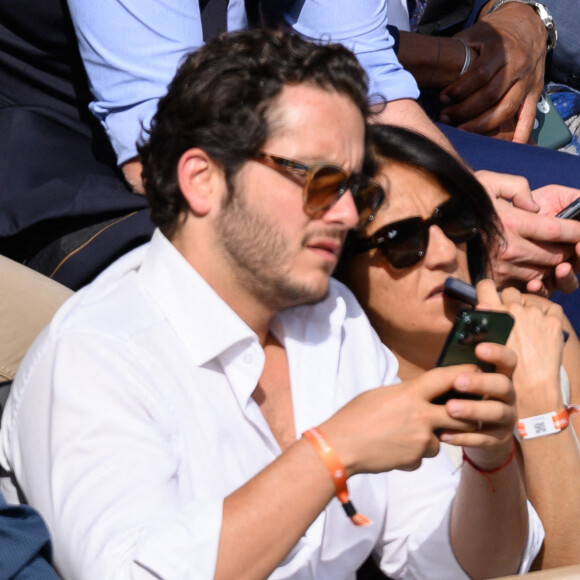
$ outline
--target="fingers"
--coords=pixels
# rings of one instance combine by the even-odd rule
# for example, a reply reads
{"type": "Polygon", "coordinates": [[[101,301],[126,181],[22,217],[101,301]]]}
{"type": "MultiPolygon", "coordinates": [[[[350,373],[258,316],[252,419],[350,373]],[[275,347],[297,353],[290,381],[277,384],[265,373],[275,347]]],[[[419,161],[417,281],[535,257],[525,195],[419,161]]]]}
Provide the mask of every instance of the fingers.
{"type": "Polygon", "coordinates": [[[491,399],[477,401],[461,399],[452,399],[446,405],[446,409],[451,416],[458,420],[468,421],[478,427],[472,430],[445,430],[440,433],[440,440],[449,443],[466,447],[488,447],[495,445],[511,436],[516,417],[515,404],[491,399]]]}
{"type": "Polygon", "coordinates": [[[508,342],[509,346],[513,348],[518,357],[518,364],[513,376],[516,392],[527,391],[535,384],[541,389],[547,389],[549,384],[557,383],[564,342],[562,329],[563,319],[563,312],[561,307],[549,300],[534,296],[521,294],[517,289],[509,288],[501,292],[501,300],[515,320],[515,325],[508,342]]]}
{"type": "Polygon", "coordinates": [[[513,350],[503,345],[494,343],[481,343],[476,346],[475,351],[477,358],[484,362],[494,365],[497,371],[493,373],[484,373],[474,365],[456,365],[433,369],[424,374],[421,389],[423,398],[430,401],[452,389],[464,394],[481,396],[508,401],[513,397],[510,378],[517,362],[517,358],[513,350]]]}
{"type": "MultiPolygon", "coordinates": [[[[471,31],[464,31],[456,36],[467,43],[471,50],[472,61],[469,70],[462,76],[450,84],[441,92],[440,99],[443,106],[464,101],[472,96],[481,95],[481,91],[496,77],[505,64],[505,59],[502,51],[493,49],[492,40],[488,38],[481,42],[474,38],[469,38],[471,31]]],[[[494,37],[498,47],[502,41],[498,37],[494,37]]],[[[492,95],[492,103],[498,99],[492,95]]],[[[486,109],[485,105],[482,110],[486,109]]]]}
{"type": "Polygon", "coordinates": [[[570,293],[579,288],[579,282],[571,264],[567,262],[562,263],[557,265],[554,271],[556,289],[563,293],[570,293]]]}
{"type": "MultiPolygon", "coordinates": [[[[448,431],[442,432],[439,438],[442,442],[461,447],[484,448],[488,448],[505,442],[507,438],[511,437],[511,433],[513,429],[514,420],[509,429],[493,426],[486,426],[471,433],[465,432],[458,432],[448,431]]],[[[482,464],[481,460],[476,463],[482,464]]]]}
{"type": "Polygon", "coordinates": [[[535,295],[531,295],[526,293],[522,294],[514,288],[508,288],[502,291],[502,299],[505,301],[521,303],[527,306],[535,306],[544,312],[554,314],[560,317],[563,317],[563,311],[561,306],[547,299],[535,295]],[[515,294],[516,298],[512,299],[515,294]],[[517,296],[519,296],[519,301],[517,297],[517,296]]]}
{"type": "Polygon", "coordinates": [[[535,279],[528,281],[525,288],[527,293],[536,295],[540,297],[547,298],[550,296],[550,288],[540,279],[535,279]]]}
{"type": "MultiPolygon", "coordinates": [[[[500,295],[502,303],[506,305],[513,304],[524,304],[523,295],[517,288],[513,287],[509,287],[503,290],[502,290],[500,295]]],[[[535,303],[539,304],[543,303],[543,300],[538,298],[535,303]]],[[[535,304],[534,301],[529,301],[528,304],[535,304]]]]}
{"type": "Polygon", "coordinates": [[[540,206],[535,199],[527,180],[520,176],[499,173],[483,170],[479,170],[475,174],[478,179],[486,189],[492,199],[496,199],[500,198],[512,203],[514,207],[524,210],[536,213],[540,210],[540,206]]]}
{"type": "MultiPolygon", "coordinates": [[[[575,259],[577,240],[580,233],[580,223],[533,213],[516,208],[503,199],[495,199],[495,205],[504,226],[504,230],[507,241],[493,261],[494,278],[503,286],[516,280],[529,281],[539,278],[550,292],[559,287],[566,291],[572,290],[577,286],[568,266],[561,266],[556,272],[552,269],[567,260],[575,259]],[[554,273],[554,279],[544,280],[554,273]]],[[[542,282],[528,285],[527,291],[538,292],[542,291],[542,282]]]]}
{"type": "Polygon", "coordinates": [[[527,276],[521,274],[517,277],[521,279],[530,279],[537,276],[538,272],[544,275],[552,274],[556,266],[573,257],[573,247],[567,244],[563,244],[539,242],[516,238],[510,248],[508,241],[508,246],[501,251],[499,255],[500,259],[508,262],[514,266],[534,271],[537,275],[527,276]]]}
{"type": "Polygon", "coordinates": [[[467,73],[444,90],[441,99],[444,109],[440,120],[457,125],[466,130],[484,134],[493,133],[511,118],[518,119],[513,138],[519,142],[527,142],[533,126],[536,106],[543,84],[545,46],[533,37],[534,27],[539,23],[527,21],[525,12],[516,30],[506,15],[495,13],[489,17],[494,23],[493,27],[481,21],[460,34],[462,39],[470,45],[478,55],[467,73]]]}
{"type": "MultiPolygon", "coordinates": [[[[519,236],[539,242],[577,244],[580,240],[580,222],[573,220],[569,220],[528,212],[501,202],[495,204],[496,208],[505,227],[517,232],[519,236]]],[[[570,254],[574,253],[571,249],[570,254]]]]}
{"type": "Polygon", "coordinates": [[[452,389],[458,376],[479,373],[478,367],[471,364],[464,364],[435,368],[425,373],[418,379],[417,383],[421,397],[428,401],[430,401],[452,389]]]}
{"type": "Polygon", "coordinates": [[[545,215],[554,216],[571,203],[580,197],[580,189],[554,184],[550,184],[534,190],[533,193],[534,197],[538,202],[541,207],[541,214],[545,215]]]}
{"type": "MultiPolygon", "coordinates": [[[[438,380],[454,376],[451,386],[460,393],[485,397],[485,400],[476,400],[452,398],[443,405],[431,405],[431,411],[435,429],[439,436],[440,440],[459,445],[482,446],[490,446],[497,445],[498,441],[509,436],[515,421],[515,396],[512,382],[509,377],[515,365],[515,353],[505,346],[489,343],[481,343],[476,349],[478,357],[496,365],[497,369],[503,372],[485,373],[478,371],[474,372],[471,364],[432,370],[427,374],[433,374],[438,371],[451,371],[451,375],[447,372],[438,373],[438,380]]],[[[425,390],[431,394],[439,391],[428,385],[425,390]]]]}
{"type": "Polygon", "coordinates": [[[564,313],[561,306],[548,299],[536,295],[528,294],[524,294],[514,287],[509,287],[501,291],[500,297],[503,304],[508,307],[517,320],[519,319],[519,314],[526,312],[541,312],[542,316],[554,316],[561,324],[564,320],[564,313]],[[518,308],[516,311],[512,307],[518,308]]]}
{"type": "MultiPolygon", "coordinates": [[[[511,377],[515,368],[517,361],[516,353],[512,349],[500,344],[488,342],[482,342],[476,346],[475,351],[477,358],[483,362],[493,364],[496,370],[495,374],[500,376],[511,377]]],[[[499,395],[492,390],[481,394],[499,398],[499,395]]],[[[479,386],[488,384],[481,379],[476,384],[479,386]]],[[[484,373],[485,377],[490,373],[484,373]]],[[[478,391],[469,391],[472,392],[480,392],[478,391]]]]}
{"type": "Polygon", "coordinates": [[[464,432],[471,433],[477,430],[483,432],[497,428],[498,425],[508,429],[512,427],[516,419],[515,408],[508,404],[502,401],[490,399],[480,400],[458,399],[451,399],[446,405],[446,409],[450,416],[458,420],[467,421],[471,424],[476,425],[476,429],[470,430],[464,432]]]}
{"type": "Polygon", "coordinates": [[[476,287],[478,299],[478,304],[482,306],[485,309],[499,309],[503,310],[502,306],[502,302],[498,294],[495,282],[490,279],[484,279],[477,284],[476,287]]]}
{"type": "Polygon", "coordinates": [[[505,123],[515,118],[525,97],[525,87],[518,83],[508,89],[505,93],[496,93],[501,89],[495,88],[493,80],[489,86],[465,100],[444,109],[441,114],[441,121],[455,125],[464,130],[481,134],[488,134],[498,129],[505,123]],[[487,90],[495,91],[494,101],[491,96],[486,95],[487,90]]]}
{"type": "Polygon", "coordinates": [[[535,92],[527,94],[517,115],[517,121],[514,133],[513,140],[514,142],[526,144],[530,141],[531,133],[533,129],[536,116],[537,104],[539,97],[535,92]]]}
{"type": "Polygon", "coordinates": [[[554,292],[558,290],[564,293],[569,293],[574,291],[578,286],[578,280],[572,266],[569,262],[563,262],[556,266],[552,272],[546,270],[543,275],[539,275],[534,279],[528,281],[526,285],[526,292],[547,298],[554,292]]]}

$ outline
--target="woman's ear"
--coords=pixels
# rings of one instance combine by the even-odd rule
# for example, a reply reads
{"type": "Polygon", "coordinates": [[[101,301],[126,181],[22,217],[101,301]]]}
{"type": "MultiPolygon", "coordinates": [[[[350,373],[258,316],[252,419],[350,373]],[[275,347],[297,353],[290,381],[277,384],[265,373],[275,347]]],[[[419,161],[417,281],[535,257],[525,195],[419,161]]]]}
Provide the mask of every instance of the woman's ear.
{"type": "Polygon", "coordinates": [[[177,165],[177,176],[179,187],[193,214],[201,217],[207,215],[215,205],[221,203],[221,196],[226,187],[223,169],[215,163],[213,159],[204,151],[198,148],[192,148],[183,153],[177,165]]]}

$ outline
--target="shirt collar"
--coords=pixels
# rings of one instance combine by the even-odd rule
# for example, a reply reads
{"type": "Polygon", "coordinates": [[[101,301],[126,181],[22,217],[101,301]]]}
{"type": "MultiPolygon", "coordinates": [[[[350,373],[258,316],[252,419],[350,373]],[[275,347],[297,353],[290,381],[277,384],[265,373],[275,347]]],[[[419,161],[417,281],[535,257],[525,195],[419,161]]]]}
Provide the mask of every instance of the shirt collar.
{"type": "MultiPolygon", "coordinates": [[[[169,322],[184,343],[190,348],[192,360],[196,365],[203,365],[243,342],[248,345],[259,342],[257,335],[224,301],[160,231],[156,230],[148,247],[146,255],[139,270],[138,276],[147,292],[153,297],[169,322]]],[[[328,296],[321,302],[294,307],[279,312],[274,318],[271,329],[278,340],[288,349],[290,342],[314,345],[323,343],[333,336],[339,346],[346,315],[346,307],[340,285],[331,278],[328,296]]]]}
{"type": "Polygon", "coordinates": [[[156,230],[149,245],[147,253],[139,271],[138,276],[146,291],[152,296],[183,343],[189,348],[193,362],[200,366],[217,357],[233,346],[243,341],[250,343],[258,341],[257,335],[217,294],[214,290],[160,231],[156,230]]]}

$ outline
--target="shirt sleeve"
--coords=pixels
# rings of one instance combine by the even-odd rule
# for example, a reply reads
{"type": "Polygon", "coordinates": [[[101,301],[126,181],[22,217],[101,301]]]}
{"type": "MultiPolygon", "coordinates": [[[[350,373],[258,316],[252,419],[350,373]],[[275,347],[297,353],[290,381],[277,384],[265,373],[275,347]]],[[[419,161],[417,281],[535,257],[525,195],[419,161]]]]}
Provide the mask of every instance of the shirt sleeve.
{"type": "Polygon", "coordinates": [[[387,30],[387,0],[368,0],[364,2],[353,2],[349,0],[314,0],[305,2],[295,2],[286,15],[286,22],[303,36],[312,40],[327,39],[333,42],[342,43],[354,52],[370,78],[370,98],[379,96],[389,101],[407,98],[416,99],[420,94],[414,77],[401,66],[393,49],[394,40],[387,30]]]}
{"type": "Polygon", "coordinates": [[[43,516],[52,534],[55,565],[64,578],[82,578],[86,580],[114,580],[149,578],[195,580],[214,576],[222,517],[223,497],[193,497],[181,479],[183,443],[172,423],[172,416],[162,395],[147,376],[150,370],[119,342],[113,344],[86,333],[71,333],[46,350],[15,384],[15,397],[6,411],[11,440],[3,442],[10,450],[10,461],[25,497],[43,516]]]}
{"type": "Polygon", "coordinates": [[[94,100],[90,106],[91,110],[103,125],[116,152],[119,165],[137,155],[136,143],[141,137],[143,127],[148,128],[159,98],[164,94],[183,56],[187,53],[200,47],[204,43],[198,2],[175,0],[101,0],[97,3],[84,0],[68,0],[72,17],[94,100]]]}

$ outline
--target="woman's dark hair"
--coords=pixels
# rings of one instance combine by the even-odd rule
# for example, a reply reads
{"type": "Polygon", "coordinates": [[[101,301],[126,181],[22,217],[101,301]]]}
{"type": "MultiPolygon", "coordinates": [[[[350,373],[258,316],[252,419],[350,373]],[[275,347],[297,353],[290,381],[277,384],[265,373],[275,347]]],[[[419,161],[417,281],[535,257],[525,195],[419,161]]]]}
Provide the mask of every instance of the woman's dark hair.
{"type": "Polygon", "coordinates": [[[143,177],[154,223],[170,238],[187,206],[177,184],[177,164],[184,152],[193,147],[199,147],[223,167],[228,188],[232,191],[232,179],[243,163],[257,152],[275,128],[269,120],[273,102],[285,85],[305,83],[349,97],[359,108],[364,118],[368,115],[368,80],[356,57],[344,46],[336,44],[319,45],[303,40],[291,32],[259,28],[233,33],[224,33],[185,58],[169,87],[167,95],[161,99],[151,125],[148,141],[140,145],[139,151],[143,164],[143,177]]]}
{"type": "MultiPolygon", "coordinates": [[[[374,124],[367,128],[367,152],[364,171],[369,175],[376,175],[384,165],[391,161],[414,167],[426,173],[453,197],[460,197],[462,201],[472,207],[478,220],[479,233],[475,238],[467,243],[468,267],[473,283],[489,275],[491,258],[504,241],[501,222],[486,191],[476,178],[462,163],[441,147],[429,139],[415,132],[397,126],[374,124]]],[[[345,261],[356,258],[348,250],[357,233],[351,232],[345,248],[345,261]]]]}

